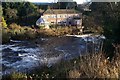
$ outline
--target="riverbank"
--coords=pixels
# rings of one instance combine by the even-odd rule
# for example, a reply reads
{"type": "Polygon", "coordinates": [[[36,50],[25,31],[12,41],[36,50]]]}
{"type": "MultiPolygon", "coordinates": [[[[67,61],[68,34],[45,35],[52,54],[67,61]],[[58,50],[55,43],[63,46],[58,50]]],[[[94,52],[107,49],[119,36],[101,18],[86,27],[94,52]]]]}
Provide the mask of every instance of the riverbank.
{"type": "Polygon", "coordinates": [[[8,28],[4,28],[1,30],[2,36],[2,43],[5,44],[3,43],[7,43],[11,40],[9,39],[16,40],[24,40],[28,39],[26,40],[35,39],[39,37],[56,37],[57,35],[57,37],[61,36],[70,35],[77,35],[84,34],[80,32],[80,29],[73,26],[74,27],[61,27],[57,28],[43,29],[33,28],[26,26],[21,26],[14,23],[10,25],[9,26],[8,28]]]}

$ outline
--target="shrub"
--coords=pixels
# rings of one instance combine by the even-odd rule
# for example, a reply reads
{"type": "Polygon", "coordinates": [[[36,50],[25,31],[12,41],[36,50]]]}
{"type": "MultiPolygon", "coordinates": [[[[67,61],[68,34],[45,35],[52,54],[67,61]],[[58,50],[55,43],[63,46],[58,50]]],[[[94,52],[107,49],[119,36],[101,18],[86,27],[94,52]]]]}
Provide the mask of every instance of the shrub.
{"type": "Polygon", "coordinates": [[[25,35],[26,35],[28,39],[32,39],[36,38],[36,33],[32,31],[26,31],[25,35]]]}
{"type": "Polygon", "coordinates": [[[21,26],[16,24],[17,23],[13,23],[9,25],[9,28],[12,29],[21,29],[21,26]]]}
{"type": "Polygon", "coordinates": [[[4,21],[4,17],[2,17],[0,24],[2,27],[3,28],[7,28],[7,25],[5,19],[4,21]]]}
{"type": "Polygon", "coordinates": [[[11,80],[26,80],[27,79],[27,75],[22,73],[14,72],[11,76],[11,80]]]}
{"type": "Polygon", "coordinates": [[[2,29],[2,42],[3,44],[9,42],[10,40],[10,35],[8,33],[8,29],[2,29]]]}
{"type": "Polygon", "coordinates": [[[17,9],[14,9],[9,8],[5,9],[5,15],[7,19],[13,19],[17,18],[17,11],[18,13],[17,9]]]}
{"type": "Polygon", "coordinates": [[[39,26],[38,25],[39,29],[44,29],[46,27],[43,25],[39,26]]]}

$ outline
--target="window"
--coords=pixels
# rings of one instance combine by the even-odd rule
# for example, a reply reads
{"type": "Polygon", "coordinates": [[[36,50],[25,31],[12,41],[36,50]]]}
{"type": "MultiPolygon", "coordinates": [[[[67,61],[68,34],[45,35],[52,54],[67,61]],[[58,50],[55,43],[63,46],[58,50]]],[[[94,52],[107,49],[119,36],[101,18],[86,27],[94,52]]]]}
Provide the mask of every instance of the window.
{"type": "Polygon", "coordinates": [[[48,19],[50,16],[47,16],[48,19]]]}
{"type": "Polygon", "coordinates": [[[50,22],[53,24],[54,24],[54,22],[50,22]]]}
{"type": "Polygon", "coordinates": [[[57,15],[57,18],[60,18],[60,15],[57,15]]]}
{"type": "Polygon", "coordinates": [[[68,15],[65,15],[65,19],[67,16],[68,15]]]}
{"type": "Polygon", "coordinates": [[[50,16],[53,18],[55,18],[55,16],[53,15],[50,16]]]}
{"type": "Polygon", "coordinates": [[[62,15],[58,15],[57,18],[62,18],[62,15]]]}
{"type": "Polygon", "coordinates": [[[54,15],[54,18],[56,18],[56,15],[54,15]]]}
{"type": "Polygon", "coordinates": [[[67,22],[62,22],[65,23],[67,22]]]}
{"type": "Polygon", "coordinates": [[[44,23],[41,23],[41,25],[44,25],[44,23]]]}

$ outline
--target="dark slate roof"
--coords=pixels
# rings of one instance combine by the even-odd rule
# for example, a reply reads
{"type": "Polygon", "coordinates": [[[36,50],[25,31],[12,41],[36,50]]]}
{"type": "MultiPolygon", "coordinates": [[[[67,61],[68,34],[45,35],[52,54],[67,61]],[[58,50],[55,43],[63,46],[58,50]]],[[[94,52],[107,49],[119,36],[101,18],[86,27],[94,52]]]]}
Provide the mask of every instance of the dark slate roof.
{"type": "Polygon", "coordinates": [[[64,14],[69,13],[67,14],[79,13],[79,12],[73,9],[49,9],[45,11],[44,14],[64,14]]]}

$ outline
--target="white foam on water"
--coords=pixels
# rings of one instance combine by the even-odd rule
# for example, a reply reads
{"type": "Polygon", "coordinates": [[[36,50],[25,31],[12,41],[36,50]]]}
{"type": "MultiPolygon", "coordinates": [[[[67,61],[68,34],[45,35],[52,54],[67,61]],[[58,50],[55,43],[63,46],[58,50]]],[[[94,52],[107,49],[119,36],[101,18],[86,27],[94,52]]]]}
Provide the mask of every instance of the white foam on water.
{"type": "Polygon", "coordinates": [[[94,43],[95,42],[97,41],[97,38],[102,39],[106,39],[105,36],[101,35],[95,35],[89,34],[85,34],[83,35],[65,35],[68,36],[78,37],[82,38],[85,42],[89,41],[94,43]]]}
{"type": "Polygon", "coordinates": [[[94,40],[94,38],[92,37],[82,37],[82,38],[86,43],[88,41],[93,42],[94,40]]]}
{"type": "Polygon", "coordinates": [[[30,62],[29,61],[25,61],[21,60],[23,61],[18,61],[10,65],[14,68],[14,69],[23,71],[23,70],[27,68],[28,69],[29,69],[36,66],[35,63],[36,65],[36,61],[34,61],[34,60],[30,62]]]}
{"type": "Polygon", "coordinates": [[[10,65],[11,66],[13,66],[13,68],[18,69],[22,68],[20,69],[29,68],[36,66],[38,61],[39,61],[39,58],[36,54],[32,53],[34,54],[29,53],[25,53],[23,54],[19,54],[19,56],[23,59],[20,61],[18,61],[10,65]]]}
{"type": "Polygon", "coordinates": [[[23,56],[23,61],[29,61],[27,62],[31,61],[29,62],[33,61],[38,60],[40,59],[35,55],[29,55],[24,57],[23,56]]]}
{"type": "Polygon", "coordinates": [[[20,54],[19,52],[18,56],[21,57],[29,55],[24,53],[25,54],[20,54]]]}
{"type": "Polygon", "coordinates": [[[30,53],[34,53],[40,50],[39,48],[24,48],[21,46],[22,47],[14,46],[8,46],[10,47],[6,47],[12,49],[14,51],[24,51],[30,53]]]}
{"type": "Polygon", "coordinates": [[[2,62],[4,65],[8,65],[11,64],[7,61],[2,60],[2,62]]]}
{"type": "Polygon", "coordinates": [[[50,39],[45,38],[41,38],[42,41],[48,41],[50,39]]]}
{"type": "Polygon", "coordinates": [[[59,49],[59,47],[56,47],[55,50],[60,51],[64,53],[66,53],[65,50],[59,49]]]}
{"type": "Polygon", "coordinates": [[[6,46],[2,49],[8,48],[13,50],[11,51],[25,51],[27,53],[36,53],[42,50],[39,49],[41,48],[25,48],[21,46],[17,47],[19,46],[11,45],[7,45],[9,46],[6,46]]]}
{"type": "Polygon", "coordinates": [[[46,57],[40,58],[40,62],[43,64],[45,64],[49,67],[53,65],[51,64],[54,64],[58,62],[62,59],[62,55],[60,55],[56,57],[52,57],[48,58],[46,57]]]}
{"type": "Polygon", "coordinates": [[[20,50],[18,49],[22,47],[11,47],[9,48],[12,49],[14,51],[18,51],[20,50]]]}
{"type": "Polygon", "coordinates": [[[87,48],[83,45],[80,45],[81,50],[82,49],[83,49],[87,48]]]}
{"type": "Polygon", "coordinates": [[[22,59],[22,60],[14,62],[15,63],[10,63],[6,61],[4,61],[4,63],[6,66],[14,68],[14,69],[20,71],[18,70],[23,71],[25,70],[23,69],[30,69],[30,68],[38,66],[37,63],[39,60],[39,58],[35,55],[25,55],[27,56],[23,56],[22,59]]]}
{"type": "MultiPolygon", "coordinates": [[[[2,71],[0,71],[0,79],[2,75],[2,71]]],[[[2,80],[2,79],[1,78],[1,80],[2,80]]]]}
{"type": "Polygon", "coordinates": [[[9,41],[17,43],[23,42],[24,42],[24,41],[12,40],[9,41]]]}
{"type": "Polygon", "coordinates": [[[18,49],[18,51],[24,51],[30,53],[35,53],[40,51],[40,49],[38,48],[20,48],[22,49],[18,49]]]}
{"type": "Polygon", "coordinates": [[[7,44],[3,45],[0,45],[0,49],[3,49],[1,50],[8,48],[10,48],[16,45],[12,44],[13,45],[5,45],[7,44]]]}
{"type": "Polygon", "coordinates": [[[68,36],[79,37],[87,37],[93,35],[91,34],[85,34],[83,35],[65,35],[68,36]]]}
{"type": "Polygon", "coordinates": [[[7,49],[8,48],[13,50],[11,51],[24,51],[28,53],[35,53],[40,51],[40,48],[25,48],[21,46],[17,46],[14,44],[15,45],[11,44],[13,45],[0,45],[0,51],[4,50],[2,49],[7,49]]]}
{"type": "Polygon", "coordinates": [[[2,45],[0,45],[0,51],[2,51],[2,45]]]}
{"type": "MultiPolygon", "coordinates": [[[[8,67],[9,67],[14,70],[19,71],[24,71],[24,69],[32,69],[30,68],[38,66],[37,62],[39,61],[39,57],[38,57],[42,50],[41,49],[37,47],[38,48],[34,47],[36,48],[25,48],[22,46],[18,46],[14,44],[15,45],[0,45],[1,50],[9,48],[10,49],[12,49],[12,51],[25,51],[25,54],[24,52],[22,53],[18,53],[18,57],[22,58],[22,60],[16,60],[16,62],[12,62],[14,63],[4,60],[6,59],[2,60],[2,64],[3,64],[8,67]]],[[[8,74],[12,71],[10,69],[6,69],[4,72],[4,74],[8,74]]]]}
{"type": "Polygon", "coordinates": [[[107,38],[103,35],[95,35],[93,36],[98,37],[102,39],[106,39],[107,38]]]}

